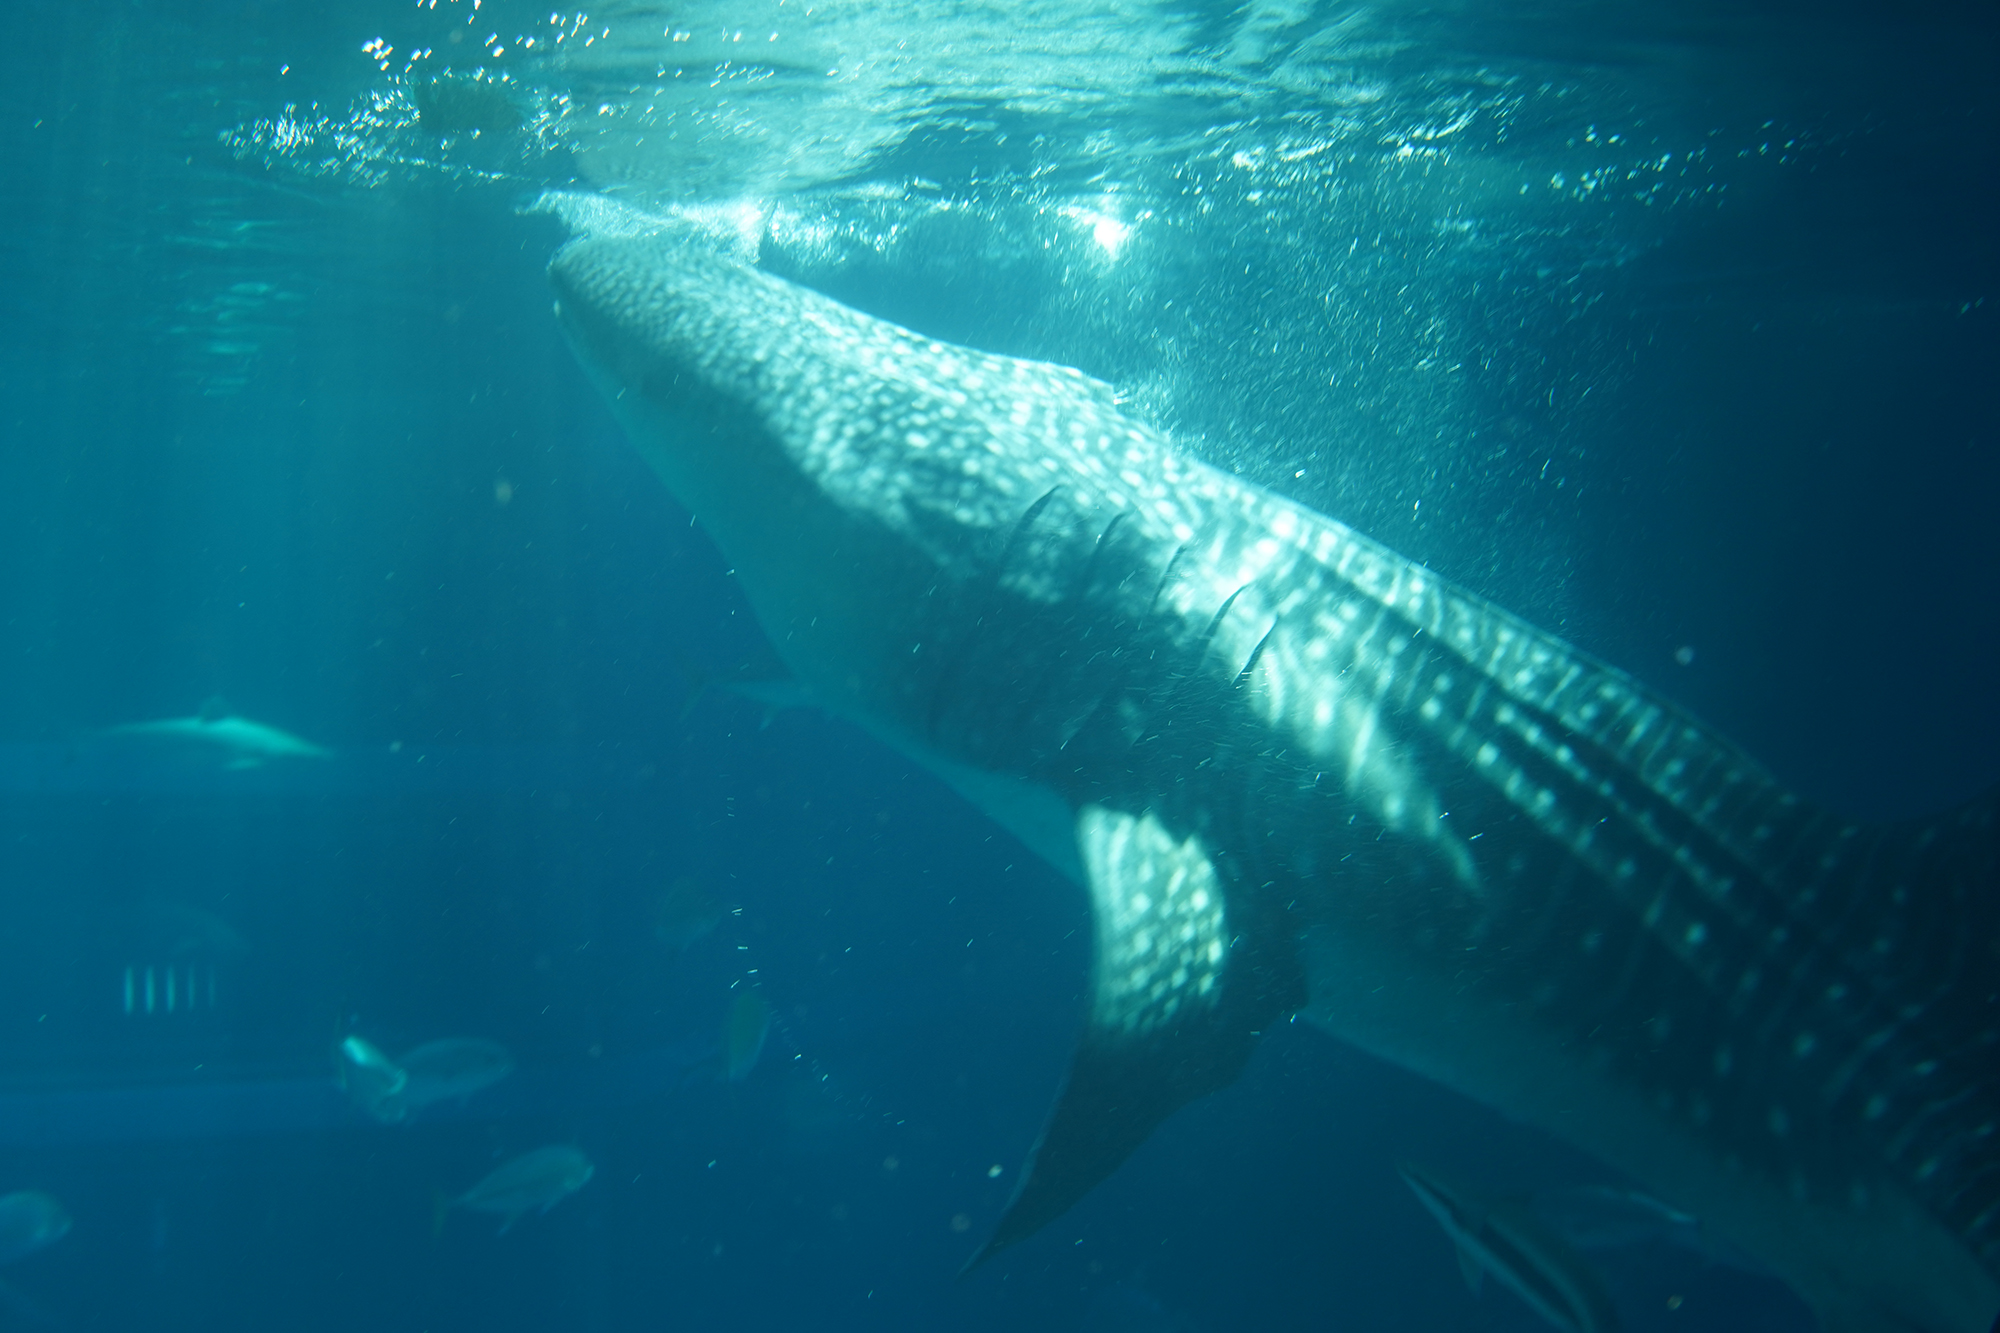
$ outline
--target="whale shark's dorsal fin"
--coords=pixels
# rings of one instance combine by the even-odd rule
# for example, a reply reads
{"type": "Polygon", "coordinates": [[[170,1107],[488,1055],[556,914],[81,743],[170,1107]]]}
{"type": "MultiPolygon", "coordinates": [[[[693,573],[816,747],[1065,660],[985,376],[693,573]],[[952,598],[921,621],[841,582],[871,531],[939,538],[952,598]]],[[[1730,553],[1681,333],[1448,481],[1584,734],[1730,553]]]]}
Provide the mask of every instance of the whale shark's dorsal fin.
{"type": "Polygon", "coordinates": [[[1088,804],[1076,817],[1077,844],[1089,887],[1095,936],[1089,1014],[1063,1090],[995,1231],[964,1272],[1056,1218],[1116,1168],[1174,1109],[1229,1083],[1244,1066],[1261,1026],[1304,1001],[1302,983],[1287,940],[1249,894],[1227,882],[1197,835],[1178,836],[1152,811],[1133,814],[1088,804]]]}
{"type": "Polygon", "coordinates": [[[230,711],[227,701],[222,694],[210,694],[202,703],[196,715],[202,723],[215,723],[230,715],[230,711]]]}

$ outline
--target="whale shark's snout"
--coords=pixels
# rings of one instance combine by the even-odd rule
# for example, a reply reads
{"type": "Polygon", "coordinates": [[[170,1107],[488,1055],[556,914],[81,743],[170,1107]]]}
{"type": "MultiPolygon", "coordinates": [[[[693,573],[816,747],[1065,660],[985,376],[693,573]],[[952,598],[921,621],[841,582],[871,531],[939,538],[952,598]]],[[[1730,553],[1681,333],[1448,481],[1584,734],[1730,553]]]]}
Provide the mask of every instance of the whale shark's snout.
{"type": "Polygon", "coordinates": [[[663,238],[651,243],[587,238],[571,242],[556,255],[549,268],[558,322],[580,360],[618,404],[628,395],[637,395],[657,410],[671,410],[693,419],[742,405],[742,385],[731,385],[714,374],[726,361],[700,357],[701,342],[739,326],[741,320],[719,318],[715,305],[728,303],[727,280],[738,275],[700,267],[682,245],[663,238]]]}

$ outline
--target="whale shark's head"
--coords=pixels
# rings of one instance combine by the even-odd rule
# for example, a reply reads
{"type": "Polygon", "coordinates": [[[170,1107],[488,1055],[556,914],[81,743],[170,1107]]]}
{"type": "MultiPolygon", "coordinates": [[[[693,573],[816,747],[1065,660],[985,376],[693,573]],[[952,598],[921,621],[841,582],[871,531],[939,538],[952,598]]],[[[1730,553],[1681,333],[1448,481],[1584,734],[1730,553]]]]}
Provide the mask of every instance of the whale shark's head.
{"type": "Polygon", "coordinates": [[[937,343],[674,235],[587,237],[561,250],[550,267],[561,326],[648,462],[724,549],[770,638],[793,668],[836,707],[893,716],[896,701],[870,696],[869,680],[894,678],[893,661],[924,636],[910,617],[937,589],[970,578],[1036,500],[1067,477],[1103,474],[1102,452],[1115,439],[1133,449],[1155,443],[1119,413],[1108,388],[1073,371],[937,343]]]}
{"type": "Polygon", "coordinates": [[[670,237],[592,238],[575,241],[558,253],[550,268],[558,318],[579,358],[603,390],[646,458],[677,496],[711,524],[726,528],[780,502],[800,502],[781,438],[796,423],[764,382],[769,361],[788,352],[777,335],[791,315],[774,298],[784,296],[756,273],[670,237]]]}
{"type": "Polygon", "coordinates": [[[795,672],[829,695],[827,704],[863,706],[888,644],[899,631],[890,610],[924,582],[926,562],[881,520],[899,469],[879,431],[858,429],[883,415],[871,398],[865,334],[875,322],[679,237],[589,237],[566,246],[550,265],[559,323],[641,454],[722,548],[769,637],[795,672]]]}

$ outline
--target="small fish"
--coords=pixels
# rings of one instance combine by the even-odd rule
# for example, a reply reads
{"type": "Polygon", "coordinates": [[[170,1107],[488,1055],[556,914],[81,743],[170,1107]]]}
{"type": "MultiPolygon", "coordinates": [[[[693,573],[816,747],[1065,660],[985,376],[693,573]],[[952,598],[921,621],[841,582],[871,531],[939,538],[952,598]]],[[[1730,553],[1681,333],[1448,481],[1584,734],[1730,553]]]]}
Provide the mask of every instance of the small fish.
{"type": "Polygon", "coordinates": [[[594,1176],[594,1165],[578,1148],[560,1143],[540,1148],[502,1164],[451,1203],[456,1206],[503,1217],[500,1234],[504,1234],[529,1211],[544,1212],[581,1188],[594,1176]]]}
{"type": "Polygon", "coordinates": [[[340,1086],[363,1112],[386,1123],[400,1122],[409,1113],[403,1095],[410,1082],[410,1074],[371,1043],[355,1034],[340,1042],[337,1055],[340,1086]]]}
{"type": "Polygon", "coordinates": [[[277,728],[229,712],[220,699],[210,699],[196,716],[170,718],[111,727],[100,734],[108,738],[135,739],[181,745],[222,752],[228,769],[252,769],[278,759],[331,759],[331,751],[277,728]]]}
{"type": "Polygon", "coordinates": [[[386,1123],[398,1123],[432,1103],[466,1098],[510,1075],[517,1066],[511,1054],[501,1043],[481,1038],[445,1038],[422,1044],[394,1060],[364,1038],[350,1035],[339,1047],[340,1082],[356,1105],[373,1118],[386,1123]]]}
{"type": "Polygon", "coordinates": [[[731,1082],[741,1081],[751,1073],[757,1063],[766,1040],[771,1020],[771,1008],[756,991],[742,990],[733,1000],[726,1019],[723,1045],[727,1079],[731,1082]]]}
{"type": "Polygon", "coordinates": [[[398,1097],[409,1113],[432,1103],[466,1098],[506,1078],[517,1066],[508,1048],[495,1041],[479,1038],[444,1038],[421,1045],[404,1054],[396,1063],[408,1078],[398,1097]]]}
{"type": "Polygon", "coordinates": [[[653,905],[653,922],[655,935],[672,953],[682,952],[715,930],[727,913],[727,909],[692,878],[678,877],[660,893],[653,905]]]}
{"type": "Polygon", "coordinates": [[[1476,1295],[1487,1272],[1519,1296],[1551,1325],[1565,1333],[1613,1333],[1618,1327],[1616,1311],[1597,1274],[1571,1247],[1524,1210],[1488,1202],[1447,1183],[1434,1172],[1406,1163],[1401,1168],[1401,1176],[1454,1242],[1462,1274],[1476,1295]]]}
{"type": "Polygon", "coordinates": [[[62,1205],[50,1195],[37,1191],[17,1191],[0,1197],[0,1264],[11,1263],[61,1240],[71,1230],[72,1220],[62,1205]]]}

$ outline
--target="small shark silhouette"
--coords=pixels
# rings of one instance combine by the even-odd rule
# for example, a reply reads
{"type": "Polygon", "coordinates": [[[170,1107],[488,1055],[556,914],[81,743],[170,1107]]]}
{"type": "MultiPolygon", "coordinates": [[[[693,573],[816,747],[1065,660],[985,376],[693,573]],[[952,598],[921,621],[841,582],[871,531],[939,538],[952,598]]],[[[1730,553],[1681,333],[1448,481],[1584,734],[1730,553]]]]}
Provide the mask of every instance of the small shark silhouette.
{"type": "Polygon", "coordinates": [[[114,726],[98,734],[108,738],[127,738],[193,747],[216,752],[226,757],[225,767],[233,770],[254,769],[274,760],[332,758],[333,752],[282,730],[230,712],[219,696],[209,699],[197,715],[114,726]]]}

